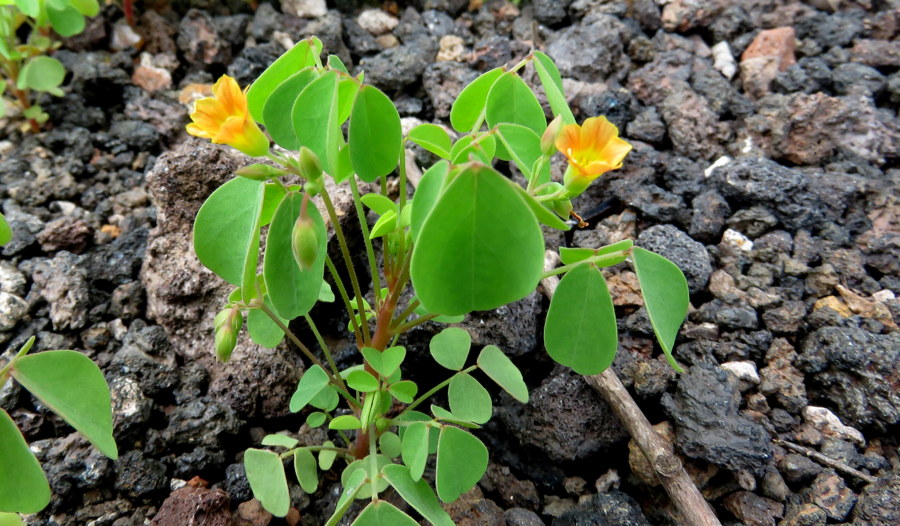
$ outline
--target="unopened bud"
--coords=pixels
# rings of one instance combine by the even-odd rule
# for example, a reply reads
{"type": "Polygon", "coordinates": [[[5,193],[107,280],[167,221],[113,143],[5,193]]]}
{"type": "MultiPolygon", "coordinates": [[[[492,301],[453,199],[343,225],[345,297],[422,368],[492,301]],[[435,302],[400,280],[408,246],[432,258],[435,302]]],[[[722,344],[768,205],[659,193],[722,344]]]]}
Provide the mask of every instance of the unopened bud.
{"type": "Polygon", "coordinates": [[[303,188],[305,192],[311,196],[317,195],[322,191],[321,179],[316,180],[309,180],[304,184],[303,188]]]}
{"type": "Polygon", "coordinates": [[[291,243],[294,258],[301,270],[307,270],[311,268],[317,257],[319,248],[315,225],[309,217],[302,212],[292,231],[291,243]]]}
{"type": "Polygon", "coordinates": [[[243,324],[243,318],[239,309],[235,307],[225,309],[218,313],[214,321],[215,327],[215,352],[218,359],[223,362],[227,362],[236,344],[238,334],[243,324]]]}
{"type": "Polygon", "coordinates": [[[318,180],[322,174],[322,168],[321,163],[317,155],[305,146],[300,149],[299,155],[300,175],[310,181],[318,180]]]}
{"type": "Polygon", "coordinates": [[[555,144],[556,139],[562,127],[562,116],[560,115],[552,120],[543,134],[540,141],[541,152],[546,156],[552,155],[556,149],[555,144]]]}
{"type": "Polygon", "coordinates": [[[256,163],[236,170],[235,174],[239,176],[253,180],[262,181],[283,175],[287,172],[274,166],[268,165],[269,164],[256,163]]]}
{"type": "Polygon", "coordinates": [[[232,330],[230,326],[226,326],[215,332],[215,351],[217,359],[224,363],[228,361],[236,345],[237,337],[237,333],[232,330]]]}

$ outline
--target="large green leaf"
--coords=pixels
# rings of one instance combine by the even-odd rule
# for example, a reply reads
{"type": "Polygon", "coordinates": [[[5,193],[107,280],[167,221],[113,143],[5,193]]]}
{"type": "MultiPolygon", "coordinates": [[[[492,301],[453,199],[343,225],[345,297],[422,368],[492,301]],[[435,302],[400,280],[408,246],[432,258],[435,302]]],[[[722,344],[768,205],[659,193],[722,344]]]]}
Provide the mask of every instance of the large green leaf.
{"type": "Polygon", "coordinates": [[[429,349],[432,356],[438,364],[446,368],[457,371],[461,370],[464,366],[471,346],[471,336],[465,329],[454,327],[448,327],[443,330],[432,338],[429,345],[429,349]]]}
{"type": "Polygon", "coordinates": [[[338,88],[338,74],[330,70],[308,84],[296,99],[291,110],[294,132],[300,146],[305,146],[318,156],[325,171],[334,177],[338,177],[337,170],[339,153],[343,143],[343,137],[338,120],[339,93],[338,88]]]}
{"type": "Polygon", "coordinates": [[[517,400],[523,403],[527,403],[529,398],[527,387],[520,371],[506,355],[497,346],[489,345],[483,348],[478,357],[477,363],[480,369],[503,389],[517,400]]]}
{"type": "Polygon", "coordinates": [[[197,256],[204,265],[231,284],[241,286],[246,255],[256,234],[255,230],[256,222],[264,192],[264,187],[260,182],[241,177],[236,177],[213,192],[199,210],[194,225],[194,246],[197,256]]]}
{"type": "Polygon", "coordinates": [[[448,389],[448,399],[451,412],[459,418],[479,424],[485,424],[491,417],[493,408],[490,394],[475,378],[468,374],[455,374],[450,383],[448,389]]]}
{"type": "Polygon", "coordinates": [[[278,454],[270,451],[251,448],[244,452],[244,463],[246,476],[254,495],[267,511],[278,517],[284,517],[288,513],[290,506],[290,497],[286,477],[282,460],[278,454]]]}
{"type": "Polygon", "coordinates": [[[418,523],[408,515],[404,513],[390,503],[379,500],[375,500],[370,503],[360,514],[354,521],[351,526],[418,526],[418,523]]]}
{"type": "MultiPolygon", "coordinates": [[[[531,129],[518,124],[500,123],[497,128],[499,138],[512,160],[527,179],[532,177],[532,168],[536,160],[542,155],[540,145],[540,137],[531,129]]],[[[548,168],[550,163],[545,163],[548,168]]]]}
{"type": "Polygon", "coordinates": [[[48,482],[39,464],[12,419],[4,410],[0,408],[0,512],[37,513],[50,502],[51,494],[48,482]]]}
{"type": "Polygon", "coordinates": [[[314,68],[310,67],[300,71],[289,77],[276,87],[266,101],[263,110],[263,119],[266,129],[277,144],[288,150],[295,150],[299,148],[298,141],[293,129],[292,114],[287,108],[292,108],[294,103],[304,88],[319,75],[314,68]]]}
{"type": "Polygon", "coordinates": [[[406,427],[403,431],[401,450],[401,457],[403,461],[409,468],[408,474],[413,480],[417,481],[421,479],[426,465],[429,453],[429,440],[430,432],[429,428],[425,422],[416,422],[406,427]]]}
{"type": "Polygon", "coordinates": [[[59,88],[65,77],[65,69],[61,62],[54,58],[45,56],[38,56],[29,60],[21,70],[17,82],[17,87],[21,90],[30,90],[47,92],[57,96],[62,96],[63,92],[59,88]]]}
{"type": "Polygon", "coordinates": [[[535,95],[516,72],[506,72],[493,85],[487,97],[486,110],[486,121],[491,128],[501,123],[509,123],[518,124],[530,129],[539,136],[543,133],[547,125],[543,110],[535,95]]]}
{"type": "Polygon", "coordinates": [[[112,434],[113,430],[110,391],[98,366],[80,352],[65,350],[56,350],[23,356],[15,359],[11,373],[18,382],[78,431],[104,454],[114,460],[118,458],[117,448],[112,434]]]}
{"type": "Polygon", "coordinates": [[[450,159],[450,150],[452,146],[451,140],[444,128],[435,124],[428,123],[424,123],[417,126],[410,131],[408,135],[409,140],[415,143],[434,154],[445,159],[450,159]]]}
{"type": "Polygon", "coordinates": [[[306,493],[311,494],[315,493],[318,488],[318,478],[317,463],[315,458],[310,450],[305,448],[300,448],[295,451],[294,458],[294,466],[295,474],[301,487],[306,493]]]}
{"type": "Polygon", "coordinates": [[[318,365],[313,365],[305,371],[298,384],[298,386],[289,403],[289,408],[291,412],[297,412],[301,410],[308,404],[328,385],[329,381],[327,373],[318,365]]]}
{"type": "Polygon", "coordinates": [[[25,524],[17,513],[12,513],[0,512],[0,526],[25,526],[25,524]]]}
{"type": "Polygon", "coordinates": [[[560,74],[555,64],[550,57],[539,51],[535,51],[533,55],[534,59],[533,64],[537,73],[549,103],[554,115],[562,115],[564,124],[574,124],[575,120],[564,95],[562,81],[560,74]]]}
{"type": "Polygon", "coordinates": [[[544,342],[548,353],[556,362],[572,368],[575,372],[585,375],[599,374],[612,364],[618,346],[616,321],[613,303],[603,276],[597,268],[589,264],[582,264],[567,272],[560,282],[551,300],[544,327],[544,342]]]}
{"type": "Polygon", "coordinates": [[[383,92],[372,86],[365,85],[359,89],[350,116],[348,136],[351,164],[362,181],[371,182],[382,176],[390,173],[396,168],[401,156],[402,140],[400,117],[393,103],[383,92]]]}
{"type": "Polygon", "coordinates": [[[298,193],[291,193],[283,199],[274,216],[268,232],[263,267],[263,272],[270,301],[278,314],[289,320],[307,314],[317,302],[324,278],[324,268],[327,251],[327,236],[325,224],[317,208],[311,201],[307,203],[307,212],[315,227],[318,244],[318,252],[312,266],[305,270],[301,269],[294,258],[291,243],[291,234],[302,209],[303,195],[298,193]]]}
{"type": "Polygon", "coordinates": [[[9,224],[1,212],[0,215],[0,247],[6,244],[12,240],[13,234],[12,230],[9,224]]]}
{"type": "MultiPolygon", "coordinates": [[[[273,349],[279,345],[286,335],[282,330],[269,316],[259,309],[248,310],[247,319],[247,328],[252,341],[266,348],[273,349]]],[[[265,301],[271,310],[272,306],[269,297],[265,296],[265,301]]],[[[288,320],[281,318],[282,323],[287,324],[288,320]]]]}
{"type": "Polygon", "coordinates": [[[446,161],[440,161],[431,166],[423,175],[416,189],[412,203],[411,220],[410,228],[414,242],[417,238],[422,226],[436,203],[443,189],[450,166],[446,161]]]}
{"type": "Polygon", "coordinates": [[[411,276],[417,297],[429,312],[450,315],[463,314],[476,310],[490,310],[525,297],[535,289],[541,275],[543,264],[544,239],[536,218],[511,182],[489,167],[479,164],[471,164],[464,168],[443,192],[423,225],[412,255],[411,276]]]}
{"type": "Polygon", "coordinates": [[[503,68],[496,68],[482,74],[462,90],[451,107],[450,120],[453,127],[456,131],[463,133],[470,132],[484,112],[487,96],[494,83],[503,73],[503,68]]]}
{"type": "Polygon", "coordinates": [[[255,121],[264,122],[264,108],[267,100],[280,84],[300,70],[315,65],[315,58],[321,53],[322,45],[318,38],[314,37],[299,41],[293,48],[283,54],[262,73],[250,87],[247,93],[248,108],[255,121]]]}
{"type": "Polygon", "coordinates": [[[687,314],[689,303],[689,291],[686,279],[680,269],[673,263],[664,257],[639,247],[633,247],[632,258],[638,278],[647,311],[656,336],[671,366],[678,372],[683,372],[672,355],[675,340],[679,329],[687,314]]]}
{"type": "Polygon", "coordinates": [[[382,472],[385,477],[403,499],[434,526],[453,526],[453,522],[450,516],[439,504],[434,492],[426,481],[420,478],[414,479],[410,474],[410,468],[396,464],[391,464],[383,468],[382,472]]]}
{"type": "Polygon", "coordinates": [[[67,37],[75,35],[82,32],[85,27],[85,18],[77,9],[65,2],[60,10],[47,5],[47,15],[52,27],[60,36],[67,37]]]}
{"type": "Polygon", "coordinates": [[[442,501],[447,503],[455,501],[459,496],[473,488],[483,476],[486,470],[488,462],[488,451],[484,444],[471,434],[453,426],[445,426],[441,431],[438,444],[436,468],[436,485],[438,495],[442,501]]]}

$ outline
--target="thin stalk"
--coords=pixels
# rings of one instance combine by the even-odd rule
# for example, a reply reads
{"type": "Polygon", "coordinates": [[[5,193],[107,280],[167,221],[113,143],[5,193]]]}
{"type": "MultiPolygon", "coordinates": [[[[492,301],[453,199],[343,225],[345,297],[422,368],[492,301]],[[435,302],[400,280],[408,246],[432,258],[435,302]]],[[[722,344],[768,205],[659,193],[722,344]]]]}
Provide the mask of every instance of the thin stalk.
{"type": "Polygon", "coordinates": [[[330,256],[326,256],[325,262],[335,282],[336,287],[338,288],[339,294],[350,317],[350,321],[353,328],[354,336],[358,342],[361,338],[360,325],[356,318],[348,295],[346,289],[330,256]]]}
{"type": "Polygon", "coordinates": [[[333,451],[337,453],[342,454],[346,456],[350,456],[351,454],[350,450],[345,448],[341,448],[326,446],[302,446],[304,447],[295,448],[287,451],[279,455],[279,458],[286,459],[294,455],[297,449],[306,449],[312,451],[333,451]]]}
{"type": "Polygon", "coordinates": [[[381,290],[381,282],[377,266],[377,262],[370,236],[370,232],[366,220],[366,216],[361,203],[359,190],[355,175],[350,177],[350,186],[363,237],[373,283],[376,292],[375,296],[376,310],[381,301],[377,292],[381,290]]]}
{"type": "MultiPolygon", "coordinates": [[[[324,370],[326,369],[321,362],[280,319],[279,317],[266,306],[264,302],[260,302],[257,307],[265,313],[283,332],[301,351],[309,360],[320,367],[324,370]]],[[[330,380],[343,383],[341,379],[332,377],[330,380]]]]}
{"type": "MultiPolygon", "coordinates": [[[[334,206],[327,191],[323,188],[321,194],[327,210],[335,231],[346,267],[350,276],[351,282],[357,301],[358,312],[364,319],[365,311],[362,293],[350,254],[349,249],[334,206]]],[[[371,338],[370,332],[367,324],[363,318],[363,323],[360,323],[363,337],[362,345],[367,345],[371,338]]]]}
{"type": "Polygon", "coordinates": [[[441,382],[415,400],[409,405],[399,414],[392,418],[395,420],[405,413],[412,410],[423,402],[448,385],[456,375],[469,373],[477,369],[478,365],[473,365],[449,377],[445,380],[441,382]]]}
{"type": "Polygon", "coordinates": [[[408,331],[413,328],[417,326],[432,320],[440,315],[437,314],[427,314],[402,325],[395,327],[392,332],[398,335],[408,331]]]}
{"type": "MultiPolygon", "coordinates": [[[[314,335],[315,338],[327,360],[334,374],[339,377],[339,371],[334,360],[329,347],[322,336],[312,318],[309,314],[305,314],[304,318],[309,326],[314,335]]],[[[341,387],[344,388],[343,381],[341,387]]]]}
{"type": "Polygon", "coordinates": [[[411,315],[420,304],[419,300],[416,299],[408,305],[403,311],[392,320],[391,324],[392,328],[396,326],[411,315]]]}
{"type": "Polygon", "coordinates": [[[407,181],[406,160],[405,149],[406,139],[402,140],[401,157],[398,167],[399,175],[399,196],[400,202],[399,209],[401,212],[406,203],[406,189],[407,181]]]}
{"type": "Polygon", "coordinates": [[[371,477],[371,485],[372,501],[377,500],[378,492],[376,484],[378,475],[376,441],[374,440],[375,434],[375,426],[373,422],[369,426],[368,433],[370,437],[369,446],[370,469],[371,477]]]}

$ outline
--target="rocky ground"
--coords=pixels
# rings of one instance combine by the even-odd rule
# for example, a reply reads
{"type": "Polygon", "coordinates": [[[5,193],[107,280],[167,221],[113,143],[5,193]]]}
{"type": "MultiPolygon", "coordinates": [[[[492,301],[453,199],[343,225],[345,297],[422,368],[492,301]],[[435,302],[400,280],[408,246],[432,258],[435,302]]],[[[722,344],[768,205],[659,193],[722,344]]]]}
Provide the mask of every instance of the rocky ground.
{"type": "MultiPolygon", "coordinates": [[[[522,1],[417,0],[364,6],[350,0],[262,2],[254,12],[243,1],[175,0],[138,4],[142,47],[109,52],[111,27],[123,15],[112,6],[55,54],[71,72],[64,97],[42,100],[54,125],[38,135],[20,134],[9,121],[0,148],[0,200],[15,233],[0,262],[0,344],[14,350],[33,334],[39,349],[78,348],[101,365],[112,388],[120,460],[111,463],[41,405],[9,384],[0,391],[0,405],[13,415],[47,471],[55,497],[46,511],[28,519],[33,525],[184,525],[266,525],[271,519],[252,501],[240,455],[268,432],[297,429],[302,420],[287,411],[287,401],[305,364],[288,347],[265,351],[244,340],[228,365],[213,362],[211,323],[226,288],[191,255],[189,233],[194,214],[205,197],[247,159],[184,134],[188,103],[224,72],[246,86],[295,39],[312,34],[393,97],[407,121],[446,122],[454,95],[480,72],[517,61],[536,47],[556,58],[577,119],[605,113],[636,147],[621,170],[609,174],[575,205],[591,219],[591,228],[550,238],[551,244],[595,246],[627,237],[674,260],[688,276],[692,308],[674,353],[688,371],[676,376],[659,354],[630,269],[613,268],[609,278],[620,316],[621,347],[614,367],[658,430],[669,437],[723,523],[757,525],[900,524],[900,331],[900,170],[897,163],[900,146],[900,9],[896,0],[522,1]],[[835,461],[829,465],[807,457],[805,448],[835,461]]],[[[579,376],[551,366],[539,342],[546,302],[537,294],[494,313],[471,314],[466,322],[477,344],[498,343],[524,368],[533,398],[524,406],[498,393],[495,420],[480,433],[493,452],[489,472],[476,489],[449,507],[459,524],[529,526],[674,524],[671,507],[650,470],[602,399],[579,376]]],[[[301,525],[321,525],[336,497],[336,476],[330,475],[314,496],[293,487],[301,525]]],[[[345,322],[325,307],[317,312],[337,337],[345,322]]],[[[432,327],[411,333],[409,347],[420,350],[432,327]]],[[[421,359],[415,374],[428,379],[429,360],[421,359]]],[[[348,359],[352,345],[344,340],[338,353],[348,359]]]]}

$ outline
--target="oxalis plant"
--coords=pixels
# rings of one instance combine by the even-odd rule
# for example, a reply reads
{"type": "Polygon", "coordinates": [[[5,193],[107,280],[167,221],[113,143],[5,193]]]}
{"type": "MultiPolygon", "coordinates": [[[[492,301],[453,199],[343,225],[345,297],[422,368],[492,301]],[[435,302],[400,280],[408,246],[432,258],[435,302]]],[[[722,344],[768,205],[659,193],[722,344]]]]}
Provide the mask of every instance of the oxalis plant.
{"type": "Polygon", "coordinates": [[[19,106],[32,131],[37,132],[49,116],[33,100],[34,92],[45,92],[57,96],[62,96],[61,85],[65,77],[65,67],[56,59],[46,55],[60,46],[59,42],[53,38],[52,30],[58,35],[65,37],[73,36],[83,31],[86,24],[85,17],[93,17],[99,13],[99,0],[0,0],[0,118],[5,114],[4,97],[19,106]],[[19,38],[26,34],[24,42],[19,38]]]}
{"type": "Polygon", "coordinates": [[[544,276],[564,274],[549,307],[544,333],[546,350],[554,360],[584,375],[600,373],[612,363],[617,347],[616,313],[601,269],[629,260],[636,271],[658,342],[674,368],[671,350],[689,301],[684,274],[671,262],[626,240],[600,248],[560,248],[561,267],[544,271],[545,244],[540,225],[567,231],[574,214],[571,202],[599,175],[619,167],[631,147],[605,117],[593,117],[577,125],[563,94],[560,74],[549,56],[536,51],[510,69],[496,68],[481,75],[458,95],[449,117],[456,135],[435,124],[419,124],[404,137],[398,112],[387,95],[350,73],[334,54],[322,60],[322,43],[315,37],[300,42],[277,60],[244,92],[226,75],[213,86],[214,97],[197,101],[187,132],[270,161],[243,167],[204,202],[194,224],[194,248],[203,264],[236,287],[215,319],[215,352],[220,360],[227,361],[244,324],[255,343],[274,348],[286,336],[310,361],[290,401],[291,412],[305,412],[307,426],[328,428],[329,441],[309,445],[288,434],[270,434],[243,456],[247,477],[256,498],[275,516],[285,516],[291,507],[285,465],[289,462],[302,489],[311,494],[318,489],[320,472],[340,468],[343,490],[327,525],[337,524],[357,498],[369,501],[353,523],[361,526],[417,524],[416,520],[382,498],[389,486],[431,525],[454,524],[442,507],[474,487],[488,468],[488,449],[472,432],[492,418],[492,400],[482,383],[487,377],[520,402],[528,402],[528,391],[519,370],[500,348],[489,344],[472,357],[470,334],[460,327],[447,327],[430,340],[430,354],[449,374],[422,394],[418,384],[404,378],[402,334],[427,321],[458,323],[468,312],[494,309],[530,295],[544,276]],[[325,268],[348,315],[359,354],[357,365],[341,370],[309,312],[317,302],[335,300],[325,268]],[[337,213],[324,178],[349,186],[366,252],[374,303],[367,302],[337,213]],[[404,147],[411,141],[441,158],[425,171],[409,199],[404,147]],[[537,97],[518,73],[533,67],[555,117],[549,124],[537,97]],[[303,318],[318,342],[321,359],[288,328],[296,318],[303,318]],[[497,159],[514,164],[528,183],[521,187],[493,167],[497,159]],[[569,160],[563,181],[551,181],[550,160],[559,151],[569,160]],[[328,254],[326,220],[334,230],[342,261],[332,261],[328,254]],[[386,178],[396,171],[400,196],[390,197],[386,178]],[[432,396],[446,389],[447,408],[429,402],[432,396]],[[364,206],[380,216],[370,228],[364,206]],[[433,482],[424,472],[435,455],[433,482]],[[272,148],[259,122],[280,148],[272,148]],[[321,216],[314,201],[320,200],[328,217],[321,216]],[[360,181],[375,190],[362,195],[360,181]],[[342,279],[338,266],[344,266],[350,283],[342,279]],[[381,259],[372,245],[380,241],[381,259]]]}

